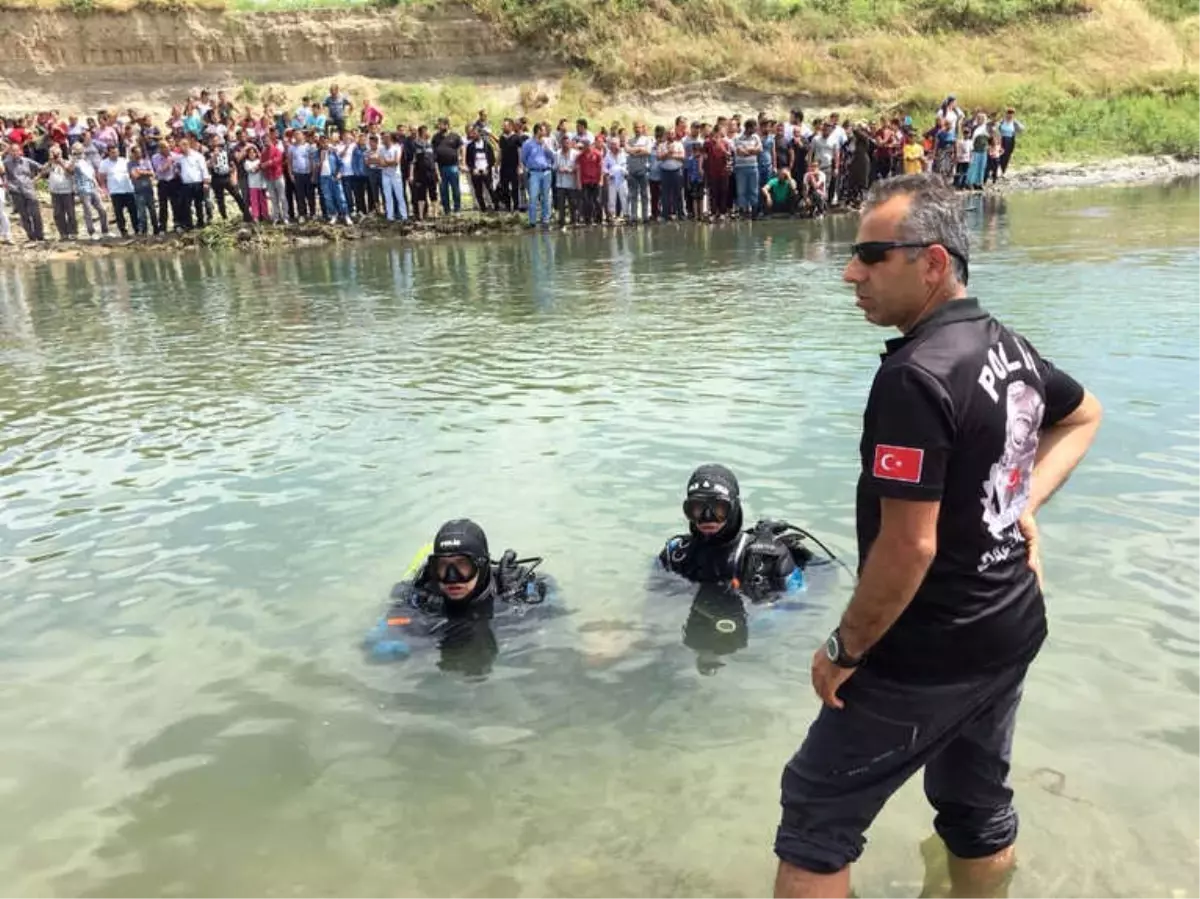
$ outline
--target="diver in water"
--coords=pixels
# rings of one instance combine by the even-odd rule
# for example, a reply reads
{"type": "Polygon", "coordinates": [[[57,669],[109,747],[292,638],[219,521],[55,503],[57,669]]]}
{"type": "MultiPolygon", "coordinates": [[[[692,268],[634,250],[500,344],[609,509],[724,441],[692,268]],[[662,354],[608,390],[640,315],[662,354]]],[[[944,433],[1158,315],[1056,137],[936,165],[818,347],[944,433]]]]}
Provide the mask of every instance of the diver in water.
{"type": "Polygon", "coordinates": [[[807,591],[806,572],[832,561],[845,565],[822,543],[803,529],[782,521],[764,520],[745,530],[738,481],[729,469],[720,465],[704,465],[691,474],[683,507],[689,523],[689,534],[672,537],[658,556],[658,568],[678,574],[699,585],[683,628],[683,644],[696,652],[696,667],[701,675],[713,675],[726,663],[721,659],[747,647],[752,632],[760,635],[780,627],[808,626],[808,614],[816,608],[801,596],[807,591]],[[823,550],[829,559],[815,556],[805,543],[806,537],[823,550]]]}
{"type": "Polygon", "coordinates": [[[657,557],[660,567],[698,583],[725,585],[757,602],[775,595],[796,592],[803,588],[805,568],[814,562],[814,553],[803,543],[806,532],[786,522],[765,520],[743,531],[743,513],[738,482],[732,471],[722,465],[710,464],[699,467],[690,477],[683,509],[689,523],[689,534],[672,537],[657,557]]]}
{"type": "Polygon", "coordinates": [[[486,674],[499,650],[491,624],[521,620],[531,613],[543,618],[543,603],[555,593],[552,578],[535,572],[542,558],[518,559],[512,550],[505,551],[498,563],[491,560],[486,534],[478,524],[465,518],[447,522],[438,530],[428,556],[409,570],[414,574],[394,586],[388,611],[365,638],[363,646],[371,660],[390,660],[409,656],[417,644],[435,644],[441,652],[440,668],[474,674],[486,674]]]}

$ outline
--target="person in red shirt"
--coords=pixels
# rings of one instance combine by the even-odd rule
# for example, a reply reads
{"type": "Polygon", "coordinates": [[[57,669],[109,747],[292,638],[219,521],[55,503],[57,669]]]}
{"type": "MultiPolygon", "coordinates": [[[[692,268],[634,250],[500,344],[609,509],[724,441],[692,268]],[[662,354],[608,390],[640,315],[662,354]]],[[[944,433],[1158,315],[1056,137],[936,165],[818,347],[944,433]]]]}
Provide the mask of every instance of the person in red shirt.
{"type": "Polygon", "coordinates": [[[65,150],[68,148],[68,140],[67,125],[64,121],[55,120],[50,125],[50,134],[51,140],[65,150]]]}
{"type": "Polygon", "coordinates": [[[597,144],[593,142],[585,145],[576,162],[576,168],[581,198],[582,220],[585,224],[600,223],[602,211],[600,199],[600,188],[603,170],[603,156],[597,144]]]}
{"type": "Polygon", "coordinates": [[[704,172],[710,195],[710,214],[715,220],[729,215],[729,175],[731,156],[731,144],[720,128],[716,128],[704,142],[704,172]]]}
{"type": "Polygon", "coordinates": [[[23,148],[25,143],[29,140],[30,133],[25,127],[27,120],[24,118],[18,118],[15,125],[8,133],[8,138],[10,142],[23,148]]]}
{"type": "Polygon", "coordinates": [[[272,129],[267,132],[267,142],[261,153],[261,172],[266,182],[266,189],[270,203],[272,219],[277,224],[287,224],[286,185],[284,174],[284,156],[283,151],[277,139],[275,131],[272,129]]]}

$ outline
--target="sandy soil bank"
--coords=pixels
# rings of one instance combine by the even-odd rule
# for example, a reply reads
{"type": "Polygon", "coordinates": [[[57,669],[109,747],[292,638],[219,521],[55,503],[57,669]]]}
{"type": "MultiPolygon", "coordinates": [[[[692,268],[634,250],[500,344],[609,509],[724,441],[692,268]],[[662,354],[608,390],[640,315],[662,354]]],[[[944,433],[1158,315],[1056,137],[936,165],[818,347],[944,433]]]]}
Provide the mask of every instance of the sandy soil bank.
{"type": "Polygon", "coordinates": [[[0,105],[7,111],[59,108],[63,113],[132,107],[158,115],[199,88],[236,90],[242,84],[327,82],[338,73],[388,81],[419,82],[428,79],[514,80],[529,76],[533,60],[458,0],[439,0],[433,3],[388,9],[357,8],[351,13],[328,9],[229,14],[206,10],[102,12],[81,16],[50,10],[0,11],[0,38],[4,38],[5,52],[0,70],[0,105]]]}

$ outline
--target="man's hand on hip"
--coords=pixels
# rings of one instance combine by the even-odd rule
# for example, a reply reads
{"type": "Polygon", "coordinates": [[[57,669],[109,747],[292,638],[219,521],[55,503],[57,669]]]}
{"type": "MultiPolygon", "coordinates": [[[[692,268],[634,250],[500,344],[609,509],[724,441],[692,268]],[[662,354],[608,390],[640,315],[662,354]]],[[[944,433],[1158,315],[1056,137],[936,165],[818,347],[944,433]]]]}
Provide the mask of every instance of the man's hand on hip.
{"type": "Polygon", "coordinates": [[[1023,514],[1018,521],[1019,528],[1026,542],[1027,550],[1027,560],[1029,568],[1034,572],[1038,583],[1039,589],[1043,589],[1043,574],[1040,556],[1040,540],[1038,528],[1033,515],[1027,512],[1023,514]]]}
{"type": "Polygon", "coordinates": [[[812,663],[812,681],[815,691],[824,704],[834,709],[840,709],[844,707],[843,701],[837,696],[837,692],[841,685],[853,675],[857,669],[839,667],[831,662],[823,645],[815,651],[812,663]]]}

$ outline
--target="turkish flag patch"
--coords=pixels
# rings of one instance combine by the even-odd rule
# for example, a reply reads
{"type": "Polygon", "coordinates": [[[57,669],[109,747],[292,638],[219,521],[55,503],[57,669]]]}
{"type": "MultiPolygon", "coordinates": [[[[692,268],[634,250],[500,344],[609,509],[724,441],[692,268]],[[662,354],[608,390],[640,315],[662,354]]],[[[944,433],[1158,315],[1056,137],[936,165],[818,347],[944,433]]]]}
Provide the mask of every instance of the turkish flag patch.
{"type": "Polygon", "coordinates": [[[920,483],[923,465],[924,449],[880,444],[876,446],[872,473],[875,478],[912,483],[920,483]]]}

